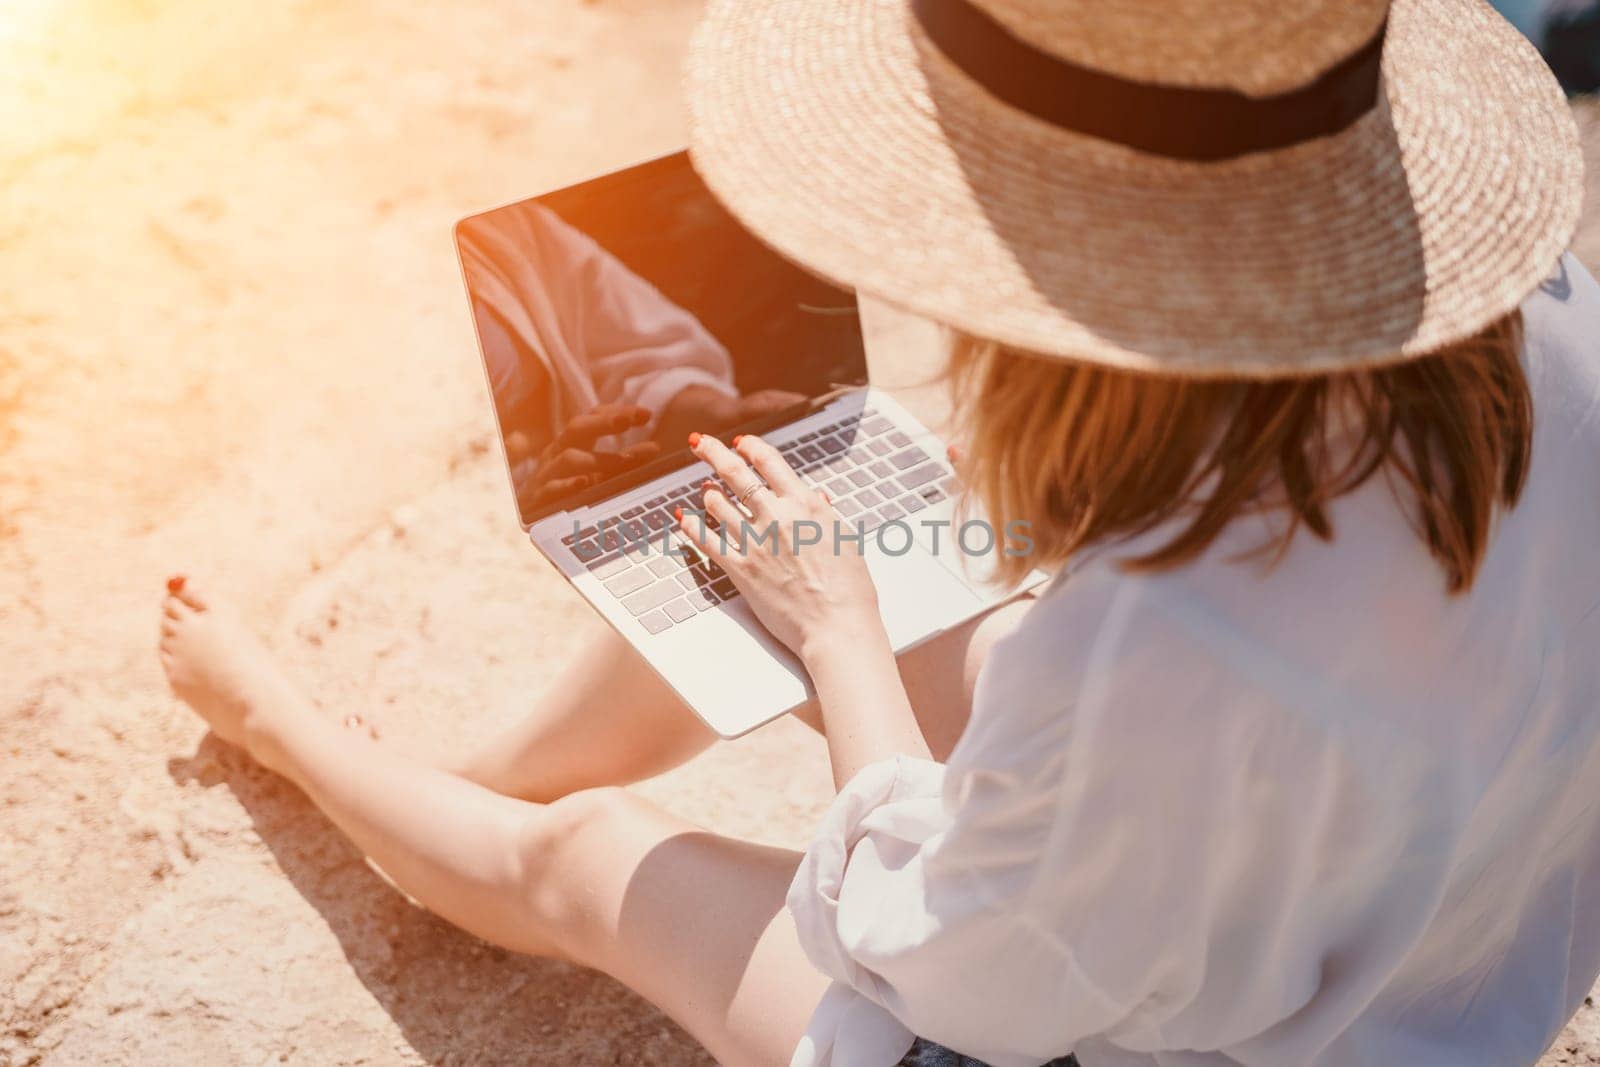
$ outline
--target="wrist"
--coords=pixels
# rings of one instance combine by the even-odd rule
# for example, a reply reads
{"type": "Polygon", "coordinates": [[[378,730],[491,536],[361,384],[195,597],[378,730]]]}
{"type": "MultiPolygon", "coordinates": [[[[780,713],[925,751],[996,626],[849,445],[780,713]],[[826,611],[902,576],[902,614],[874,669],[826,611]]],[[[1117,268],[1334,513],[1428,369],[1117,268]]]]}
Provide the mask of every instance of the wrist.
{"type": "Polygon", "coordinates": [[[797,650],[798,656],[813,675],[842,658],[858,660],[864,654],[870,655],[880,651],[886,653],[892,658],[892,650],[880,616],[875,610],[857,612],[832,618],[808,633],[797,650]]]}

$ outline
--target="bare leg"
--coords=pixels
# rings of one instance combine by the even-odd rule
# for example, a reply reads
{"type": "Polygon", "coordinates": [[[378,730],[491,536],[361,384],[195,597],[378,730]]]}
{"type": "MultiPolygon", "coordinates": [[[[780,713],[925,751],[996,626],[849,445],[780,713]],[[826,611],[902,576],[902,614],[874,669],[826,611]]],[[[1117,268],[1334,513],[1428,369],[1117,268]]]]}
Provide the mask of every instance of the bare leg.
{"type": "MultiPolygon", "coordinates": [[[[609,630],[553,684],[528,716],[454,769],[460,775],[506,795],[546,802],[582,789],[630,783],[668,770],[707,747],[716,739],[634,651],[609,630]]],[[[979,668],[994,642],[1013,629],[1032,601],[1024,596],[904,653],[898,661],[910,698],[935,759],[946,758],[965,727],[979,668]]],[[[820,713],[812,703],[794,713],[814,729],[821,729],[820,713]]]]}
{"type": "Polygon", "coordinates": [[[618,789],[581,792],[550,805],[517,801],[405,757],[318,714],[232,614],[192,589],[168,600],[163,612],[161,658],[174,687],[225,739],[242,744],[263,763],[292,780],[411,896],[442,916],[483,938],[516,950],[563,957],[609,972],[675,1017],[724,1064],[786,1063],[826,982],[804,958],[782,903],[797,855],[707,834],[618,789]]]}

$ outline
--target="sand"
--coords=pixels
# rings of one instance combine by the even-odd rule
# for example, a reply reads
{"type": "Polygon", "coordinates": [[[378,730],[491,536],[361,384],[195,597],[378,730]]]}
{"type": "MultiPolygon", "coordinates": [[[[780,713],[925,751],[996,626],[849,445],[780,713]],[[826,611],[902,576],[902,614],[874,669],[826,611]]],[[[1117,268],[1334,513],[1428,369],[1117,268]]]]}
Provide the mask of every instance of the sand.
{"type": "MultiPolygon", "coordinates": [[[[160,582],[173,569],[204,575],[237,601],[330,711],[359,710],[380,720],[392,742],[436,753],[458,751],[530,705],[562,659],[599,624],[519,537],[491,439],[487,405],[449,242],[449,224],[466,212],[679,145],[684,135],[677,70],[697,4],[672,0],[404,5],[318,0],[238,7],[191,0],[13,0],[0,6],[0,706],[0,1064],[699,1064],[709,1059],[673,1025],[612,981],[572,967],[513,956],[473,940],[404,903],[295,791],[219,745],[166,693],[152,651],[160,582]]],[[[639,788],[714,829],[796,846],[829,796],[825,751],[813,734],[784,721],[639,788]]],[[[1600,1063],[1600,1025],[1586,1012],[1547,1063],[1600,1063]]],[[[916,326],[879,318],[884,336],[916,340],[916,326]]],[[[1583,255],[1600,259],[1600,232],[1589,232],[1583,255]]]]}

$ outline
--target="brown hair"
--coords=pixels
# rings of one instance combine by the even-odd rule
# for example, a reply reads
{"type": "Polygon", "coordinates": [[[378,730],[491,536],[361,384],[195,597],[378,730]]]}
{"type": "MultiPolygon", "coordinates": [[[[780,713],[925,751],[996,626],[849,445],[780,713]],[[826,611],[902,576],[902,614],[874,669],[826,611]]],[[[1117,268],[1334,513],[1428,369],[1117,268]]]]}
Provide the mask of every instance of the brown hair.
{"type": "Polygon", "coordinates": [[[1445,575],[1451,593],[1469,588],[1486,547],[1496,507],[1515,505],[1530,462],[1532,403],[1519,359],[1522,318],[1516,312],[1469,339],[1426,357],[1383,368],[1285,380],[1202,380],[1160,376],[1048,359],[958,334],[950,365],[958,416],[971,444],[957,465],[996,523],[1026,519],[1034,546],[1026,556],[1001,557],[1001,576],[1018,581],[1031,567],[1060,564],[1086,545],[1117,542],[1177,519],[1176,532],[1159,547],[1121,562],[1125,568],[1147,571],[1174,567],[1200,556],[1235,517],[1272,512],[1288,520],[1255,551],[1279,558],[1302,525],[1324,541],[1334,536],[1326,506],[1382,471],[1445,575]]]}

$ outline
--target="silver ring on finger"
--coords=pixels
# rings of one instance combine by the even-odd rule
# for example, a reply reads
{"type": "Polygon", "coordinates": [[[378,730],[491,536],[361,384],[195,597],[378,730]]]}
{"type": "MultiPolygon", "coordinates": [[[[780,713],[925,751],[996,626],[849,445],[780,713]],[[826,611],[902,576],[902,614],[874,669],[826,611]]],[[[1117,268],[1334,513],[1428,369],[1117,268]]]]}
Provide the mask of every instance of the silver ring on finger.
{"type": "Polygon", "coordinates": [[[749,500],[759,491],[769,488],[764,482],[757,480],[745,489],[738,493],[736,497],[737,502],[742,505],[748,505],[749,500]]]}

